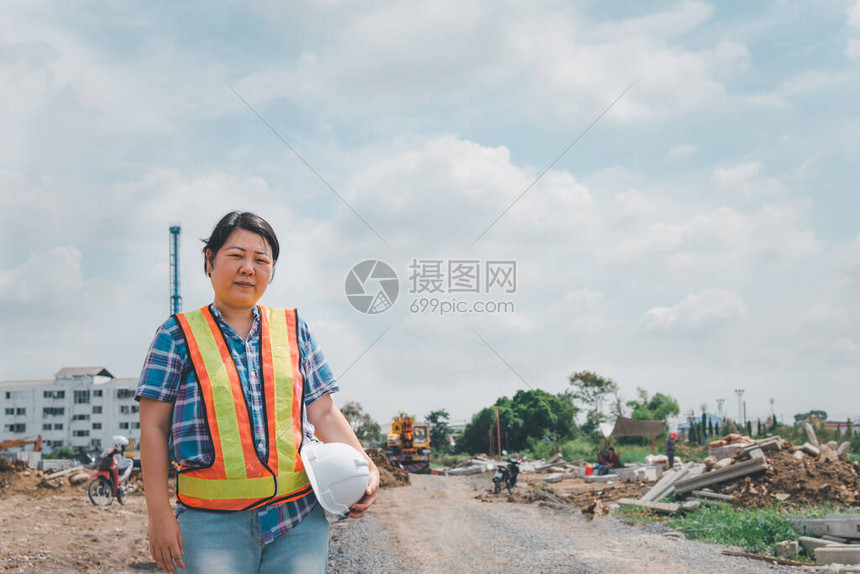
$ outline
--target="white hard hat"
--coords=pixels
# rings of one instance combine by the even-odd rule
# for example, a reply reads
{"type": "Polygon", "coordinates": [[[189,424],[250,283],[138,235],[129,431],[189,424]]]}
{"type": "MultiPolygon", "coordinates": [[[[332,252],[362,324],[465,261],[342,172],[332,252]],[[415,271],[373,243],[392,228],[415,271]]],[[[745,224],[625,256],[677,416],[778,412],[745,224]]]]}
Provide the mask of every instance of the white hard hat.
{"type": "Polygon", "coordinates": [[[343,443],[323,443],[307,440],[301,449],[300,455],[313,490],[322,507],[330,513],[340,515],[348,513],[351,506],[363,497],[369,481],[369,463],[354,447],[343,443]]]}
{"type": "Polygon", "coordinates": [[[120,435],[116,435],[112,438],[114,446],[119,447],[125,447],[129,445],[129,440],[124,436],[120,435]]]}

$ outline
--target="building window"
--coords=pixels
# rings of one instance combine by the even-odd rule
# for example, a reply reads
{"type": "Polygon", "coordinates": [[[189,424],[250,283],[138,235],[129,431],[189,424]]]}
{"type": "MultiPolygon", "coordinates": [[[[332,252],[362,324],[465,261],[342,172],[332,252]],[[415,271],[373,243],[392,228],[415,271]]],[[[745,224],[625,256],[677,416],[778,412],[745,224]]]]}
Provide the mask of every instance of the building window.
{"type": "Polygon", "coordinates": [[[116,395],[117,399],[133,398],[135,391],[132,389],[118,389],[116,395]]]}
{"type": "Polygon", "coordinates": [[[73,415],[73,421],[84,420],[90,420],[90,415],[88,414],[77,414],[73,415]]]}
{"type": "Polygon", "coordinates": [[[74,390],[74,404],[90,404],[90,390],[74,390]]]}
{"type": "Polygon", "coordinates": [[[50,431],[52,427],[53,426],[49,423],[44,423],[42,429],[44,431],[50,431]]]}
{"type": "Polygon", "coordinates": [[[134,413],[138,413],[139,411],[139,405],[132,405],[131,408],[131,412],[134,413]]]}
{"type": "Polygon", "coordinates": [[[93,397],[102,397],[103,395],[103,390],[94,390],[93,393],[93,397]]]}
{"type": "Polygon", "coordinates": [[[128,414],[131,412],[130,407],[129,405],[121,405],[120,408],[120,413],[123,414],[128,414]]]}
{"type": "Polygon", "coordinates": [[[100,430],[102,427],[102,423],[93,423],[92,426],[93,430],[100,430]]]}
{"type": "Polygon", "coordinates": [[[64,415],[64,407],[43,407],[43,416],[57,416],[64,415]]]}
{"type": "Polygon", "coordinates": [[[5,394],[5,398],[8,400],[12,399],[11,398],[11,392],[6,392],[5,394]]]}
{"type": "Polygon", "coordinates": [[[63,430],[63,423],[55,423],[53,426],[54,430],[63,430]]]}
{"type": "Polygon", "coordinates": [[[102,406],[93,406],[93,414],[101,414],[102,412],[102,406]]]}
{"type": "Polygon", "coordinates": [[[73,436],[76,437],[88,437],[90,434],[89,430],[76,430],[74,431],[73,432],[73,436]]]}
{"type": "Polygon", "coordinates": [[[14,433],[22,433],[26,432],[26,424],[16,423],[18,424],[10,424],[4,425],[6,431],[14,433]]]}
{"type": "Polygon", "coordinates": [[[56,390],[52,391],[48,390],[43,392],[43,397],[50,399],[60,399],[64,398],[65,394],[64,390],[56,390]]]}
{"type": "Polygon", "coordinates": [[[119,424],[119,428],[122,429],[128,429],[129,427],[129,423],[127,422],[120,422],[119,424]]]}
{"type": "Polygon", "coordinates": [[[134,429],[139,429],[140,427],[140,423],[138,422],[132,422],[131,424],[131,428],[134,429]]]}
{"type": "Polygon", "coordinates": [[[5,415],[10,415],[10,416],[15,414],[15,409],[13,408],[6,408],[5,411],[5,415]]]}
{"type": "Polygon", "coordinates": [[[26,413],[26,408],[16,408],[16,410],[15,414],[18,415],[25,415],[26,413]]]}

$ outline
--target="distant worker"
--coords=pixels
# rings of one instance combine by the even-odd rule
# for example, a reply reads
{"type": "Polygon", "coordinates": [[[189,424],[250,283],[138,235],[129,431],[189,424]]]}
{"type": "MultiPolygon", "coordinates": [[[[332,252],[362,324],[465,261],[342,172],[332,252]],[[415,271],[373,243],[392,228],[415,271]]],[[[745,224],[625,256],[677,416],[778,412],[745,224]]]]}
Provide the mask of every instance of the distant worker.
{"type": "Polygon", "coordinates": [[[674,465],[675,451],[677,437],[677,433],[671,432],[667,438],[665,447],[669,465],[669,469],[672,469],[674,465]]]}
{"type": "Polygon", "coordinates": [[[610,446],[607,451],[604,452],[599,455],[599,462],[594,466],[593,471],[594,475],[599,476],[607,474],[609,468],[619,468],[623,467],[619,457],[614,448],[615,447],[610,446]]]}

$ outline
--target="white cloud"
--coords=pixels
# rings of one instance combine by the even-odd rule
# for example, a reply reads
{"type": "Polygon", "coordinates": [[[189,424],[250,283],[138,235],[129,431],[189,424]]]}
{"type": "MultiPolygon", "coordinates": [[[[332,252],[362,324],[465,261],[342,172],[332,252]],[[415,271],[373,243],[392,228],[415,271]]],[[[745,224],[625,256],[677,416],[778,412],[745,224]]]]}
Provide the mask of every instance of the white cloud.
{"type": "Polygon", "coordinates": [[[850,31],[854,36],[849,38],[845,51],[846,56],[851,59],[860,59],[860,37],[856,36],[860,31],[860,1],[856,1],[849,11],[847,23],[850,31]]]}
{"type": "Polygon", "coordinates": [[[804,322],[814,324],[822,324],[838,322],[845,318],[845,312],[844,310],[826,303],[820,303],[804,312],[801,318],[804,322]]]}
{"type": "Polygon", "coordinates": [[[860,343],[855,342],[849,338],[841,338],[833,341],[830,346],[833,351],[841,358],[847,361],[852,361],[860,359],[860,343]]]}
{"type": "Polygon", "coordinates": [[[717,289],[708,289],[698,293],[689,295],[671,307],[655,307],[646,312],[640,321],[640,325],[647,331],[663,333],[684,332],[707,330],[713,327],[733,322],[747,314],[748,310],[742,299],[736,294],[728,291],[717,289]]]}
{"type": "Polygon", "coordinates": [[[705,24],[712,16],[714,8],[703,2],[688,2],[638,19],[592,20],[571,6],[531,6],[474,1],[415,6],[379,5],[348,20],[339,15],[325,19],[333,22],[332,45],[304,50],[291,69],[279,65],[250,73],[238,82],[238,89],[255,101],[283,98],[310,103],[323,102],[335,113],[365,113],[408,101],[410,106],[433,102],[446,102],[452,93],[469,94],[496,102],[498,90],[504,85],[508,101],[518,102],[536,114],[550,113],[581,125],[583,114],[594,117],[637,77],[641,80],[614,108],[606,121],[627,121],[656,117],[668,117],[726,102],[726,91],[718,76],[730,76],[745,67],[749,54],[740,42],[722,40],[698,52],[681,47],[674,39],[705,24]]]}
{"type": "Polygon", "coordinates": [[[734,193],[749,197],[759,198],[776,196],[784,190],[783,184],[776,178],[759,176],[763,166],[761,161],[752,161],[742,163],[729,167],[718,166],[714,169],[713,178],[718,187],[726,189],[734,193]]]}
{"type": "Polygon", "coordinates": [[[674,147],[668,152],[667,157],[671,159],[690,156],[698,152],[699,148],[696,146],[687,144],[683,144],[674,147]]]}

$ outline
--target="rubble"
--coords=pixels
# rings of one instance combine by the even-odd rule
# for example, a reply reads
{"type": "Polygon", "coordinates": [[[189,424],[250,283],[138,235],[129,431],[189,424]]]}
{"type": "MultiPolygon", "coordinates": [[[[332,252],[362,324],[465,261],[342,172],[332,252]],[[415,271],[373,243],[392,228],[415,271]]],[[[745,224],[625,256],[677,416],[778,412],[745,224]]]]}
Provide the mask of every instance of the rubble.
{"type": "Polygon", "coordinates": [[[393,487],[407,485],[409,482],[409,474],[393,464],[377,449],[366,449],[366,451],[377,467],[380,474],[380,488],[393,487]]]}

